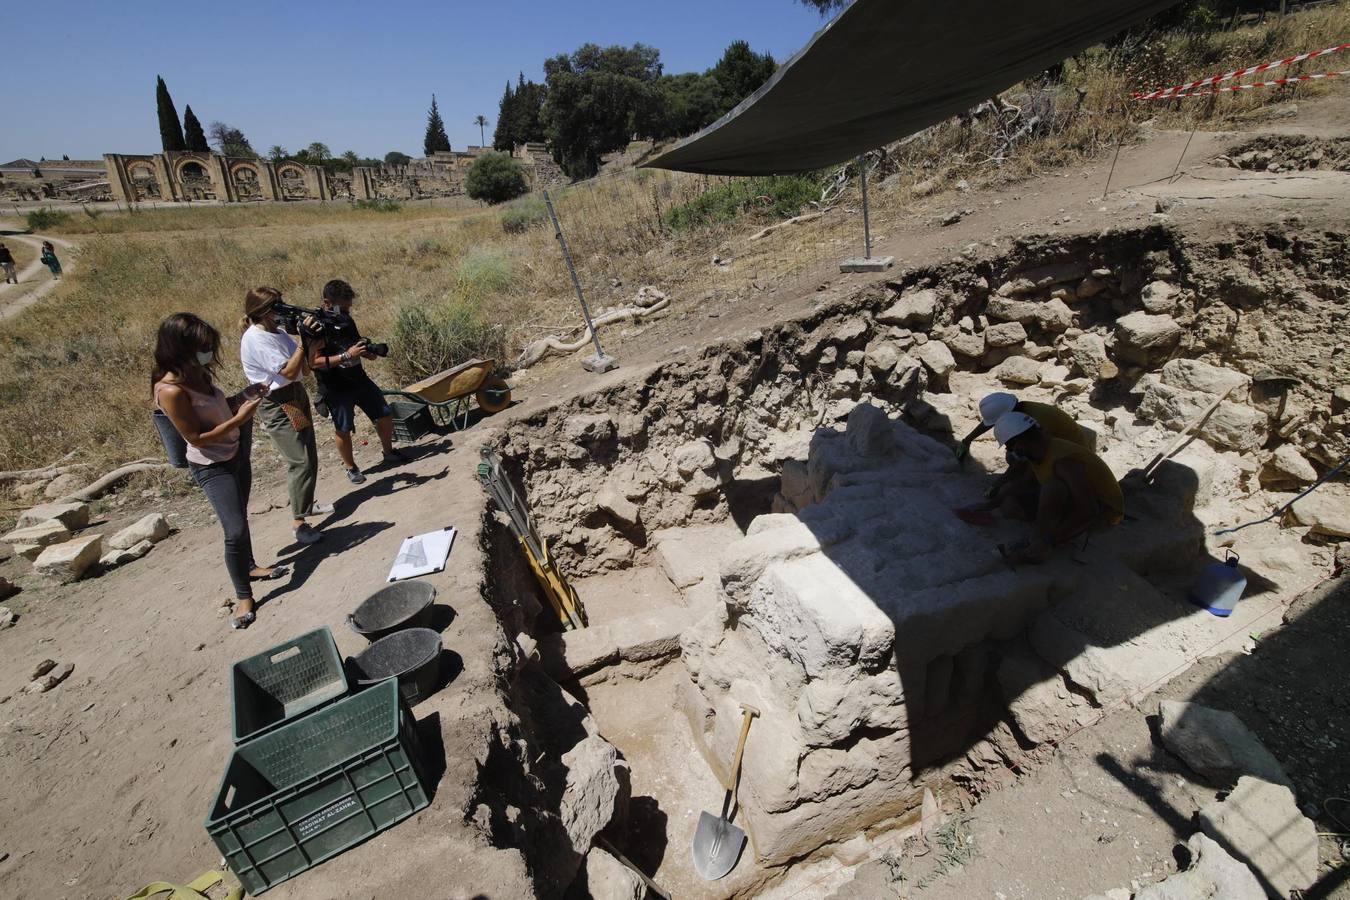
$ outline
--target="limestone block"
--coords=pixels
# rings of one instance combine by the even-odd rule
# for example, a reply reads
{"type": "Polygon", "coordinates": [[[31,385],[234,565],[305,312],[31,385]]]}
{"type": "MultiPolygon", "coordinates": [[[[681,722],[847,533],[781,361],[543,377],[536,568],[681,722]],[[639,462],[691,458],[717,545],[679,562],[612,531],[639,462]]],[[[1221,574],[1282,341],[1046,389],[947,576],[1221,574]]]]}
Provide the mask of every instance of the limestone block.
{"type": "Polygon", "coordinates": [[[970,359],[981,357],[985,351],[984,341],[978,336],[964,332],[947,335],[944,341],[955,355],[970,359]]]}
{"type": "Polygon", "coordinates": [[[678,472],[687,478],[697,472],[710,470],[715,468],[716,462],[712,446],[706,441],[691,441],[677,448],[673,455],[673,461],[678,472]]]}
{"type": "Polygon", "coordinates": [[[1218,395],[1231,388],[1228,400],[1238,402],[1245,400],[1252,381],[1250,376],[1238,371],[1208,364],[1198,360],[1186,358],[1178,358],[1166,362],[1161,369],[1162,382],[1170,386],[1214,395],[1218,395]]]}
{"type": "Polygon", "coordinates": [[[1145,366],[1151,359],[1162,356],[1171,351],[1180,341],[1182,330],[1175,320],[1166,315],[1154,315],[1141,310],[1122,317],[1116,322],[1117,353],[1128,361],[1145,366]]]}
{"type": "Polygon", "coordinates": [[[1108,379],[1116,377],[1119,373],[1117,366],[1109,358],[1104,340],[1100,335],[1089,332],[1076,338],[1067,345],[1068,357],[1089,379],[1108,379]]]}
{"type": "Polygon", "coordinates": [[[638,875],[611,855],[599,847],[592,847],[586,855],[586,894],[594,900],[643,900],[647,892],[646,884],[638,875]]]}
{"type": "Polygon", "coordinates": [[[1145,311],[1152,314],[1170,314],[1175,311],[1180,290],[1174,285],[1165,281],[1157,280],[1145,285],[1141,292],[1141,301],[1145,311]]]}
{"type": "Polygon", "coordinates": [[[832,339],[839,344],[846,345],[852,344],[867,334],[869,326],[864,318],[858,317],[845,320],[835,329],[832,335],[832,339]]]}
{"type": "Polygon", "coordinates": [[[596,508],[608,514],[620,525],[626,528],[635,528],[641,524],[641,509],[621,493],[610,486],[606,486],[595,497],[596,508]]]}
{"type": "Polygon", "coordinates": [[[555,680],[561,682],[571,681],[617,662],[619,658],[619,649],[610,624],[598,624],[585,628],[545,636],[538,641],[538,651],[543,669],[555,680]]]}
{"type": "Polygon", "coordinates": [[[1077,717],[1087,704],[1077,695],[1068,690],[1058,672],[1029,651],[1014,649],[1004,655],[995,674],[1000,691],[1019,730],[1026,738],[1037,744],[1060,739],[1077,727],[1077,717]]]}
{"type": "Polygon", "coordinates": [[[1322,485],[1316,491],[1297,501],[1292,508],[1295,520],[1301,525],[1310,526],[1314,532],[1324,535],[1343,538],[1350,537],[1350,491],[1335,483],[1322,485]]]}
{"type": "Polygon", "coordinates": [[[614,438],[616,431],[616,426],[612,417],[606,414],[584,414],[571,416],[566,420],[563,430],[563,437],[571,443],[585,446],[604,442],[614,438]]]}
{"type": "Polygon", "coordinates": [[[1265,892],[1257,878],[1247,866],[1232,857],[1218,844],[1203,834],[1194,834],[1187,843],[1191,857],[1190,867],[1184,872],[1172,875],[1161,882],[1147,886],[1134,895],[1134,900],[1217,900],[1264,900],[1265,892]]]}
{"type": "Polygon", "coordinates": [[[1089,274],[1078,285],[1075,291],[1076,298],[1080,300],[1090,299],[1108,288],[1107,283],[1094,275],[1089,274]]]}
{"type": "MultiPolygon", "coordinates": [[[[1249,452],[1259,449],[1266,442],[1269,420],[1264,414],[1243,404],[1223,401],[1198,432],[1204,439],[1218,448],[1249,452]]],[[[1148,384],[1145,389],[1137,413],[1140,418],[1156,421],[1172,431],[1181,431],[1198,419],[1213,401],[1213,395],[1171,386],[1160,382],[1148,384]]]]}
{"type": "Polygon", "coordinates": [[[89,482],[86,477],[73,473],[68,472],[59,475],[46,485],[43,491],[43,496],[48,499],[55,500],[75,492],[86,486],[89,482]]]}
{"type": "Polygon", "coordinates": [[[868,403],[861,403],[851,411],[847,419],[846,438],[855,453],[865,456],[883,456],[895,450],[895,442],[890,421],[882,410],[868,403]]]}
{"type": "Polygon", "coordinates": [[[567,770],[565,787],[560,802],[559,815],[575,851],[579,854],[587,853],[594,839],[610,822],[616,811],[620,794],[620,786],[616,770],[618,760],[615,747],[596,734],[588,736],[561,757],[561,762],[567,770]]]}
{"type": "Polygon", "coordinates": [[[1046,331],[1058,334],[1066,331],[1073,325],[1074,315],[1072,311],[1062,299],[1054,298],[1043,304],[1039,304],[1036,313],[1036,321],[1039,326],[1046,331]]]}
{"type": "Polygon", "coordinates": [[[1297,485],[1308,484],[1317,479],[1317,473],[1315,469],[1293,444],[1283,444],[1275,450],[1270,459],[1264,464],[1260,477],[1263,484],[1276,485],[1292,484],[1297,485]]]}
{"type": "Polygon", "coordinates": [[[822,548],[821,539],[807,523],[795,516],[784,516],[780,527],[766,528],[732,542],[719,555],[718,570],[723,589],[731,596],[738,597],[752,584],[757,581],[770,565],[818,553],[822,548]]]}
{"type": "Polygon", "coordinates": [[[41,548],[68,540],[72,532],[61,522],[53,519],[13,530],[0,540],[15,547],[35,548],[41,548]]]}
{"type": "Polygon", "coordinates": [[[1305,890],[1316,881],[1318,872],[1318,840],[1314,823],[1300,812],[1293,793],[1287,786],[1273,784],[1251,776],[1243,776],[1225,800],[1211,802],[1199,811],[1199,820],[1202,832],[1225,848],[1253,871],[1271,898],[1287,898],[1293,890],[1305,890]]]}
{"type": "Polygon", "coordinates": [[[780,471],[780,493],[798,509],[814,502],[818,499],[805,462],[789,459],[782,464],[780,471]]]}
{"type": "Polygon", "coordinates": [[[938,292],[932,289],[924,289],[905,292],[897,302],[877,316],[877,320],[883,324],[923,329],[931,326],[939,305],[938,292]]]}
{"type": "Polygon", "coordinates": [[[113,535],[107,543],[110,548],[116,550],[124,550],[147,540],[153,544],[163,540],[169,536],[170,530],[166,517],[159,513],[151,513],[113,535]]]}
{"type": "Polygon", "coordinates": [[[987,348],[998,348],[1019,346],[1027,339],[1027,332],[1020,322],[1008,322],[997,325],[992,325],[984,331],[984,339],[987,348]]]}
{"type": "Polygon", "coordinates": [[[864,359],[868,369],[878,377],[883,377],[889,374],[895,367],[902,353],[898,345],[891,341],[880,341],[868,345],[865,352],[864,359]]]}
{"type": "Polygon", "coordinates": [[[51,503],[38,505],[20,514],[17,525],[20,528],[53,520],[59,521],[69,529],[73,531],[87,526],[90,519],[90,510],[86,503],[70,502],[72,503],[51,503]]]}
{"type": "Polygon", "coordinates": [[[912,354],[920,360],[939,384],[945,384],[946,379],[956,367],[956,362],[951,351],[944,342],[934,340],[913,349],[912,354]]]}
{"type": "Polygon", "coordinates": [[[1036,322],[1038,303],[1028,300],[1018,300],[1005,297],[995,296],[988,301],[985,311],[990,320],[1003,323],[1012,322],[1018,322],[1026,325],[1036,322]]]}
{"type": "Polygon", "coordinates": [[[154,545],[152,541],[146,539],[128,548],[122,549],[115,549],[103,555],[99,561],[104,568],[111,568],[129,563],[148,554],[154,545]]]}
{"type": "Polygon", "coordinates": [[[812,747],[828,746],[845,741],[860,728],[899,730],[907,726],[904,691],[899,676],[892,666],[874,675],[843,671],[832,677],[810,680],[798,698],[795,711],[805,744],[812,747]]]}
{"type": "Polygon", "coordinates": [[[801,761],[798,776],[798,795],[803,801],[819,802],[851,790],[856,790],[875,780],[879,773],[879,764],[872,740],[858,742],[846,750],[834,748],[821,748],[808,753],[801,761]]]}
{"type": "Polygon", "coordinates": [[[1212,709],[1198,704],[1162,699],[1159,710],[1161,719],[1160,736],[1165,747],[1178,756],[1194,771],[1223,788],[1234,784],[1240,776],[1251,775],[1275,784],[1282,784],[1292,787],[1292,783],[1279,762],[1237,716],[1230,712],[1212,709]]]}
{"type": "Polygon", "coordinates": [[[717,572],[719,558],[729,542],[740,536],[739,532],[729,525],[676,528],[660,531],[653,535],[658,560],[663,570],[677,588],[686,588],[694,585],[717,572]]]}
{"type": "Polygon", "coordinates": [[[1089,274],[1089,266],[1081,260],[1071,260],[1069,261],[1045,264],[1019,273],[1019,280],[1028,281],[1040,290],[1047,290],[1058,284],[1077,282],[1089,274]]]}
{"type": "Polygon", "coordinates": [[[65,543],[52,545],[44,549],[34,562],[35,570],[40,574],[54,579],[62,583],[73,582],[83,576],[87,570],[99,560],[102,552],[102,535],[89,535],[76,538],[65,543]]]}
{"type": "Polygon", "coordinates": [[[1012,297],[1036,292],[1036,285],[1034,281],[1024,277],[1013,279],[1000,285],[995,291],[996,297],[1012,297]]]}
{"type": "Polygon", "coordinates": [[[680,633],[695,621],[696,613],[685,607],[673,606],[625,618],[610,624],[620,658],[629,662],[637,662],[674,656],[680,652],[680,633]]]}
{"type": "Polygon", "coordinates": [[[831,670],[858,665],[872,669],[889,656],[894,639],[893,625],[866,593],[831,560],[821,553],[789,561],[772,563],[752,589],[741,625],[754,631],[770,652],[790,660],[810,678],[824,677],[831,670]]]}
{"type": "Polygon", "coordinates": [[[1030,385],[1039,383],[1041,366],[1035,361],[1026,357],[1014,356],[1006,359],[993,369],[991,374],[998,379],[1006,384],[1013,385],[1030,385]]]}

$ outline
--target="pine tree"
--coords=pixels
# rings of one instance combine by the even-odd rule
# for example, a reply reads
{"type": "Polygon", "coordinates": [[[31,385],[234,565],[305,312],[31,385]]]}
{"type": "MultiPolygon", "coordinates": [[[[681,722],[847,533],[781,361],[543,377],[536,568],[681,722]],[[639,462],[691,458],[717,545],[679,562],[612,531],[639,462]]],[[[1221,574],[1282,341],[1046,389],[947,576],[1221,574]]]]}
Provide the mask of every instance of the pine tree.
{"type": "Polygon", "coordinates": [[[165,152],[182,151],[187,148],[181,123],[164,79],[157,75],[156,101],[162,148],[165,152]]]}
{"type": "Polygon", "coordinates": [[[424,139],[424,154],[429,157],[436,152],[444,151],[449,152],[451,147],[442,119],[439,113],[434,93],[428,116],[427,128],[424,139]]]}
{"type": "Polygon", "coordinates": [[[210,152],[206,136],[200,122],[189,105],[185,107],[183,124],[186,149],[195,152],[210,152]]]}

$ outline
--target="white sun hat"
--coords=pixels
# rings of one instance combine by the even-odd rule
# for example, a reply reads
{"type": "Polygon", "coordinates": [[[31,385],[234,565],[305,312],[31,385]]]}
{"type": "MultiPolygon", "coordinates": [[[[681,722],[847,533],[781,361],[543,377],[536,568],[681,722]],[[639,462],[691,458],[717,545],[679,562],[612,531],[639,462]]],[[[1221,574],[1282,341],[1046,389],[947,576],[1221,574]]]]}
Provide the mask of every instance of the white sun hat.
{"type": "Polygon", "coordinates": [[[994,424],[994,435],[1000,447],[1006,445],[1009,440],[1034,428],[1038,427],[1035,419],[1024,413],[1014,411],[1003,414],[994,424]]]}

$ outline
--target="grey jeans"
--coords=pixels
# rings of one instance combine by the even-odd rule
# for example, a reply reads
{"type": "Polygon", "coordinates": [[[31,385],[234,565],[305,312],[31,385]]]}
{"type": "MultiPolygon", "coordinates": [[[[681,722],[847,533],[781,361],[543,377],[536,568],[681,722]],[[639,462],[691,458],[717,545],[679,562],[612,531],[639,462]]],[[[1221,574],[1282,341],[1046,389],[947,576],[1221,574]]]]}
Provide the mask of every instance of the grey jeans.
{"type": "Polygon", "coordinates": [[[193,477],[206,495],[221,524],[224,534],[225,564],[238,599],[252,599],[250,572],[255,566],[247,517],[248,498],[251,487],[251,429],[241,429],[240,446],[233,459],[208,465],[188,462],[193,477]]]}

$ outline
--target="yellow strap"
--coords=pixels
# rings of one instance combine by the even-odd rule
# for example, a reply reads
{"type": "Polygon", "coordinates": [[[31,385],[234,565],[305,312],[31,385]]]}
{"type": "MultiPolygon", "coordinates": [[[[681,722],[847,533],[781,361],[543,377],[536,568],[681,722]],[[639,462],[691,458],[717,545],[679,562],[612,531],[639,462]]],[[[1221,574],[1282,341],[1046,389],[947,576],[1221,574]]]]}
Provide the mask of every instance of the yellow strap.
{"type": "MultiPolygon", "coordinates": [[[[169,892],[169,900],[210,900],[205,895],[206,891],[222,881],[224,876],[218,871],[212,870],[199,875],[185,886],[162,881],[151,883],[127,899],[130,900],[145,900],[158,894],[169,892]]],[[[226,900],[242,900],[243,892],[242,887],[234,887],[227,892],[226,900]]]]}

